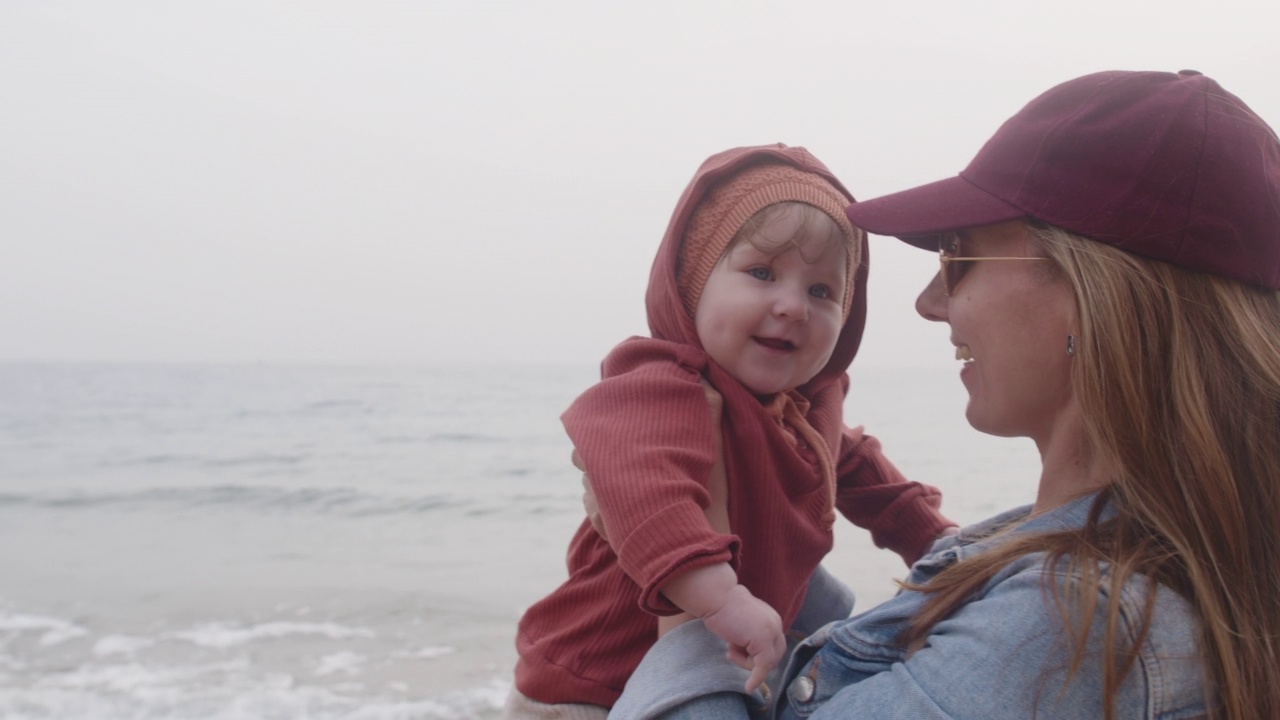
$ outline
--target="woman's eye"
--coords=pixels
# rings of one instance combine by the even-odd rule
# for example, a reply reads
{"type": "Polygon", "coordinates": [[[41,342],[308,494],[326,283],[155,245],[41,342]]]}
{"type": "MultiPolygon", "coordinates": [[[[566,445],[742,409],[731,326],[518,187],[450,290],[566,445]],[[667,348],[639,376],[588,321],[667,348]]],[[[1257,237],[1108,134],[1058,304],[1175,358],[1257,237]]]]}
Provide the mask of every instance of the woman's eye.
{"type": "Polygon", "coordinates": [[[830,287],[825,285],[815,285],[810,288],[809,293],[812,296],[821,299],[826,299],[831,297],[832,293],[830,287]]]}
{"type": "Polygon", "coordinates": [[[757,280],[765,281],[771,279],[771,273],[767,268],[761,267],[754,267],[747,270],[747,273],[757,280]]]}

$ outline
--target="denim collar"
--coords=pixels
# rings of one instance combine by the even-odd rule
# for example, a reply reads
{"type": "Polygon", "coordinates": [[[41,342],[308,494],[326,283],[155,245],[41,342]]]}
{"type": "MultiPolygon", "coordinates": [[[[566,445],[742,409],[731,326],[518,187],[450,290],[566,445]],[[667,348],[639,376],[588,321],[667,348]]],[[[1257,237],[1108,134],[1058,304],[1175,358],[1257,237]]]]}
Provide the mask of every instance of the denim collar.
{"type": "MultiPolygon", "coordinates": [[[[1006,542],[1012,537],[1026,533],[1041,533],[1080,528],[1084,526],[1097,492],[1077,498],[1039,515],[1031,516],[1032,505],[1018,507],[964,528],[956,535],[938,541],[929,553],[917,563],[916,569],[930,575],[955,562],[981,553],[1006,542]]],[[[1104,519],[1114,513],[1113,509],[1109,507],[1102,512],[1104,519]]]]}

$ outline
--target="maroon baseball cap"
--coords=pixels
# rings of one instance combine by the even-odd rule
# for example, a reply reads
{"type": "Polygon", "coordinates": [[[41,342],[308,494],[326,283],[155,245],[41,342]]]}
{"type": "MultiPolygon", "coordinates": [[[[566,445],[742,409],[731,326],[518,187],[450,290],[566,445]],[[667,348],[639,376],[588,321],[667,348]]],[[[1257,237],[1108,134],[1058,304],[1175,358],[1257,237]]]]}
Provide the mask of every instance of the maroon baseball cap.
{"type": "Polygon", "coordinates": [[[1242,101],[1199,72],[1186,70],[1177,73],[1112,71],[1086,75],[1051,88],[1006,121],[959,176],[855,204],[846,210],[851,222],[872,233],[895,236],[920,247],[936,250],[936,233],[1029,217],[1140,255],[1274,289],[1280,289],[1280,144],[1274,131],[1242,101]]]}

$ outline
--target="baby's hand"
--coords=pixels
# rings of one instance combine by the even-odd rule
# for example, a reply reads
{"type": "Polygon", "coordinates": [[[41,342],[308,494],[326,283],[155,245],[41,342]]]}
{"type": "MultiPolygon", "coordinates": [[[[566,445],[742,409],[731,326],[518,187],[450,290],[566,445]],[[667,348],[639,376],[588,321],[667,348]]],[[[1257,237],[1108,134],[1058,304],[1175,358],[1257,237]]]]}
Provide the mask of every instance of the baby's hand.
{"type": "Polygon", "coordinates": [[[737,585],[727,594],[725,603],[718,609],[703,616],[702,620],[708,628],[729,645],[728,658],[737,665],[752,672],[745,686],[748,692],[754,691],[765,679],[786,653],[786,644],[780,616],[773,608],[753,595],[743,585],[737,585]]]}

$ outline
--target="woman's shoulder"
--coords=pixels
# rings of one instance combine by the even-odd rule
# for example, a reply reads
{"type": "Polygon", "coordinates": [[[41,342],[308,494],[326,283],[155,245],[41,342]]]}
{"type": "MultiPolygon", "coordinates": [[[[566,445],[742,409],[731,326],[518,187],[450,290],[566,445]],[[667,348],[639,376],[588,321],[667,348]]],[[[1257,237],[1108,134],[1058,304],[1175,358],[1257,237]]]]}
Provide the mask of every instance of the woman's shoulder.
{"type": "Polygon", "coordinates": [[[1191,709],[1203,709],[1207,693],[1201,647],[1201,621],[1191,602],[1174,590],[1140,574],[1131,574],[1117,585],[1112,582],[1112,567],[1104,562],[1097,567],[1097,584],[1090,596],[1079,572],[1066,557],[1051,563],[1043,552],[1020,557],[990,582],[984,597],[1011,596],[1009,606],[1018,609],[1024,633],[1043,623],[1053,623],[1065,639],[1070,631],[1068,622],[1084,629],[1081,616],[1089,614],[1084,658],[1104,656],[1110,615],[1114,607],[1116,620],[1114,630],[1120,650],[1115,658],[1122,665],[1132,657],[1131,680],[1121,702],[1140,702],[1156,717],[1182,717],[1177,713],[1191,709]]]}
{"type": "MultiPolygon", "coordinates": [[[[922,649],[912,655],[897,639],[927,603],[928,593],[911,589],[833,629],[833,640],[847,652],[885,668],[897,662],[909,662],[922,675],[933,664],[947,684],[968,671],[968,685],[1004,702],[1016,688],[1059,682],[1081,703],[1102,698],[1102,673],[1111,607],[1116,609],[1115,631],[1121,648],[1129,651],[1134,660],[1117,702],[1134,710],[1119,717],[1177,717],[1180,711],[1202,707],[1206,693],[1199,643],[1201,627],[1191,602],[1171,589],[1134,574],[1118,585],[1111,583],[1111,568],[1104,563],[1097,568],[1098,583],[1083,583],[1082,568],[1064,557],[1052,562],[1046,552],[1031,552],[1015,557],[985,580],[960,607],[934,625],[922,649]],[[1074,632],[1088,629],[1082,663],[1074,679],[1062,673],[1071,663],[1074,632]],[[1016,678],[1009,687],[987,684],[995,667],[1001,677],[1016,678]],[[976,663],[963,657],[987,657],[976,663]]],[[[1089,501],[1083,498],[1078,507],[1033,517],[1029,508],[1018,508],[963,529],[957,536],[943,539],[911,569],[910,583],[919,588],[958,561],[969,560],[1027,532],[1050,532],[1078,527],[1089,501]]],[[[983,699],[966,692],[966,702],[980,703],[983,699]]],[[[1126,655],[1114,656],[1123,667],[1126,655]]]]}
{"type": "Polygon", "coordinates": [[[1060,614],[1062,609],[1074,612],[1087,606],[1101,613],[1115,605],[1122,628],[1134,640],[1145,637],[1148,644],[1181,652],[1197,653],[1200,624],[1198,616],[1191,602],[1173,589],[1153,581],[1147,575],[1131,574],[1117,587],[1112,581],[1112,567],[1104,561],[1097,568],[1098,579],[1095,598],[1082,597],[1081,590],[1084,586],[1080,570],[1072,565],[1070,558],[1061,558],[1051,563],[1046,554],[1040,552],[1020,556],[993,576],[980,596],[1010,592],[1017,593],[1035,593],[1045,596],[1047,603],[1028,603],[1029,608],[1044,606],[1045,611],[1060,614]]]}
{"type": "MultiPolygon", "coordinates": [[[[1105,578],[1094,597],[1081,597],[1079,580],[1060,564],[1049,565],[1043,552],[1018,557],[990,579],[963,605],[933,626],[921,647],[911,651],[899,639],[928,599],[925,592],[906,590],[883,604],[819,632],[810,644],[829,647],[842,658],[828,668],[844,667],[838,683],[856,683],[904,664],[914,688],[939,706],[969,709],[1021,708],[1044,717],[1080,717],[1101,706],[1107,611],[1114,597],[1105,578]],[[1067,671],[1072,664],[1072,629],[1082,612],[1092,612],[1082,662],[1074,674],[1067,671]],[[1062,715],[1064,703],[1083,713],[1062,715]]],[[[1118,627],[1122,647],[1132,648],[1134,660],[1116,696],[1117,717],[1174,718],[1203,709],[1206,693],[1198,643],[1199,624],[1190,603],[1166,587],[1152,585],[1142,576],[1124,582],[1114,598],[1119,604],[1118,627]],[[1143,609],[1152,602],[1151,621],[1143,628],[1143,609]]],[[[1126,656],[1113,656],[1122,667],[1126,656]]]]}
{"type": "MultiPolygon", "coordinates": [[[[1130,574],[1119,583],[1114,582],[1112,564],[1103,561],[1095,566],[1074,562],[1070,555],[1053,560],[1043,551],[1019,556],[991,577],[979,597],[1015,596],[1010,605],[1021,609],[1026,621],[1035,624],[1052,621],[1059,627],[1090,612],[1089,642],[1102,646],[1111,609],[1115,607],[1116,631],[1126,640],[1148,681],[1148,687],[1169,690],[1180,687],[1201,689],[1204,675],[1200,657],[1200,621],[1192,603],[1176,591],[1140,573],[1130,574]],[[1094,574],[1093,582],[1086,582],[1083,573],[1094,574]]],[[[969,546],[968,552],[980,552],[984,545],[1001,543],[1005,532],[1009,537],[1028,532],[1052,532],[1082,527],[1091,511],[1095,496],[1085,496],[1041,516],[1030,515],[1029,508],[1020,508],[993,519],[986,529],[995,531],[990,540],[979,540],[969,546]]]]}

